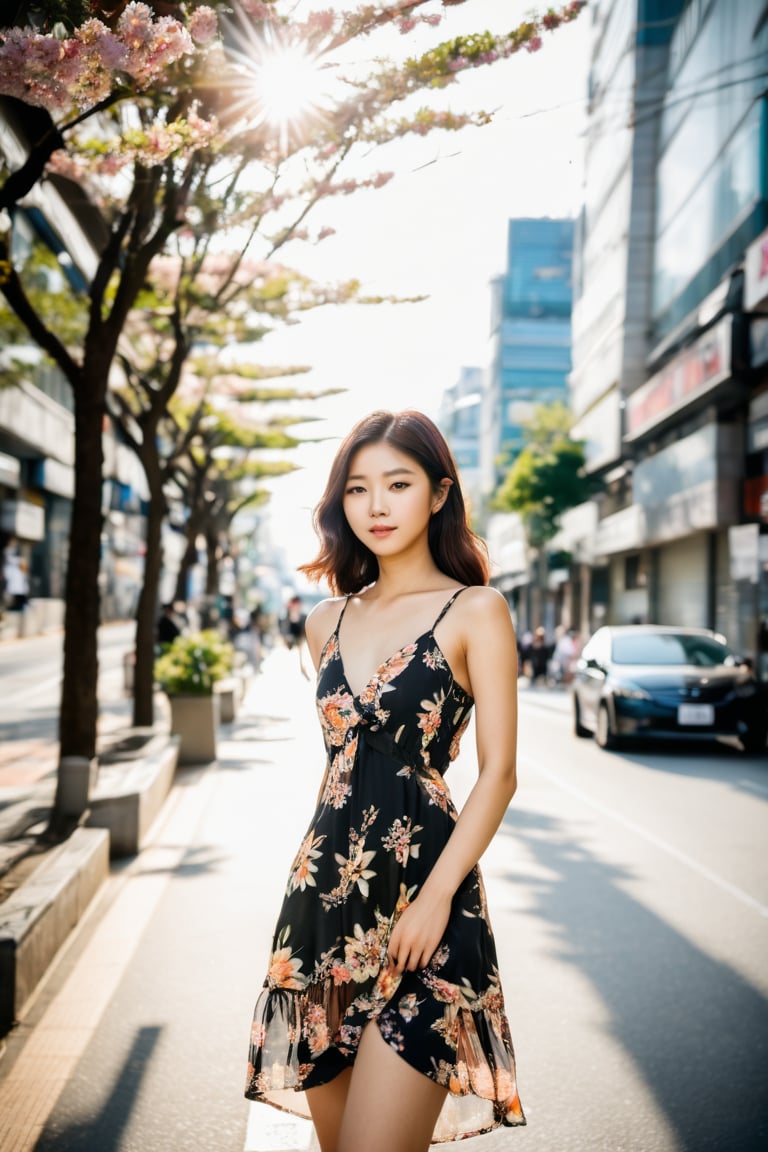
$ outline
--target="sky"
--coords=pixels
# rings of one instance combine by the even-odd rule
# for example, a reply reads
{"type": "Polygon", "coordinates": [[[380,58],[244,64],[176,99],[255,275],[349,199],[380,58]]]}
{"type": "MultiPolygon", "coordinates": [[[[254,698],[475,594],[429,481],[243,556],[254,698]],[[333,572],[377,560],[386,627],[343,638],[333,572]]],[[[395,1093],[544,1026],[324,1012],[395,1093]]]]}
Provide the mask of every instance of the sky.
{"type": "MultiPolygon", "coordinates": [[[[464,73],[446,96],[453,111],[495,110],[491,125],[428,136],[379,148],[369,161],[370,170],[395,171],[395,177],[383,189],[361,192],[318,207],[313,226],[331,225],[337,233],[313,248],[292,250],[288,262],[323,281],[359,278],[365,293],[428,298],[420,303],[318,309],[290,328],[269,336],[258,349],[261,362],[312,365],[312,371],[296,381],[307,389],[344,388],[343,395],[307,403],[303,409],[319,421],[298,428],[299,434],[325,437],[323,444],[302,446],[294,455],[299,471],[272,483],[269,533],[293,567],[314,555],[316,542],[311,527],[311,509],[321,495],[335,446],[356,420],[376,408],[398,409],[414,407],[436,416],[443,390],[455,382],[463,365],[485,365],[489,360],[490,281],[505,269],[507,220],[514,217],[574,216],[581,203],[590,16],[588,8],[575,23],[546,36],[539,53],[522,52],[493,66],[464,73]]],[[[533,5],[512,0],[472,0],[447,10],[440,38],[466,31],[509,29],[531,12],[533,5]]],[[[415,51],[413,38],[397,36],[391,51],[415,51]]]]}

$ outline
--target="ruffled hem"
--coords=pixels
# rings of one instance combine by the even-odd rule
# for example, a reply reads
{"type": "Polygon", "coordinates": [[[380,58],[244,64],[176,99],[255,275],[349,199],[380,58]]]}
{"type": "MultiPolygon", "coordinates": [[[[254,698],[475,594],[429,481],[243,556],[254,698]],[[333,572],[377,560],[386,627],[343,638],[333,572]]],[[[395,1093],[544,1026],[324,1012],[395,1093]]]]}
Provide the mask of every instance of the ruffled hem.
{"type": "MultiPolygon", "coordinates": [[[[245,1097],[309,1119],[310,1115],[304,1090],[329,1082],[353,1063],[362,1028],[374,1020],[388,1043],[388,1020],[383,1017],[397,989],[396,983],[386,998],[372,993],[365,997],[365,1018],[358,1023],[345,1022],[360,1015],[349,1008],[348,986],[338,989],[332,983],[327,986],[309,986],[301,990],[264,987],[254,1013],[245,1097]]],[[[406,1052],[391,1044],[409,1064],[449,1090],[430,1142],[440,1145],[487,1133],[501,1126],[522,1126],[526,1121],[516,1088],[514,1059],[504,1013],[445,1004],[445,1019],[456,1045],[446,1046],[453,1059],[431,1060],[431,1068],[416,1065],[406,1052]]]]}

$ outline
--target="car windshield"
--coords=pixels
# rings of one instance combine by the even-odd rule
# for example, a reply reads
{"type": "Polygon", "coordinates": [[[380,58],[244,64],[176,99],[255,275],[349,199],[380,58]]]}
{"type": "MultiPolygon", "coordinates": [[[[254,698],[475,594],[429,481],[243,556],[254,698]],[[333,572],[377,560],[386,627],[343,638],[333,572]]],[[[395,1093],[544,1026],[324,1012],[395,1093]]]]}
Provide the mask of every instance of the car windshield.
{"type": "Polygon", "coordinates": [[[684,633],[643,633],[639,634],[619,634],[613,637],[612,654],[613,662],[617,664],[636,665],[689,665],[711,667],[733,662],[733,656],[727,647],[711,637],[684,633]]]}

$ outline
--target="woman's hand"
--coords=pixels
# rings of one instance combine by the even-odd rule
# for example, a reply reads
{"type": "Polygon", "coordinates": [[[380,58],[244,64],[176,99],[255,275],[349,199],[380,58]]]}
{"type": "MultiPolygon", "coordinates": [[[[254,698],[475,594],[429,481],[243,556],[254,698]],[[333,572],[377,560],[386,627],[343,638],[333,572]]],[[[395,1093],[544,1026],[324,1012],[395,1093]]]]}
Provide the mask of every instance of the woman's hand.
{"type": "Polygon", "coordinates": [[[388,957],[391,968],[398,974],[426,967],[437,949],[445,931],[450,916],[451,899],[447,897],[431,898],[422,894],[406,907],[397,921],[390,935],[388,947],[388,957]]]}

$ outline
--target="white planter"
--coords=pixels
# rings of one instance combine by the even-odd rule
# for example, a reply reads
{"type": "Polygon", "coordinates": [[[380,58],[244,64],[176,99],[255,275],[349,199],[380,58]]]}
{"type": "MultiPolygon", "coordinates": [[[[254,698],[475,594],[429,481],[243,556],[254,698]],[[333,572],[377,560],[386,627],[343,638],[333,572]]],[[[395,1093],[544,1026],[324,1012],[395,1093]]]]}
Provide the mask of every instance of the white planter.
{"type": "Polygon", "coordinates": [[[180,736],[179,764],[207,763],[217,758],[216,738],[219,719],[219,699],[215,693],[209,696],[203,695],[169,695],[172,734],[180,736]]]}
{"type": "Polygon", "coordinates": [[[218,681],[214,685],[214,694],[218,697],[219,705],[219,719],[221,723],[230,724],[236,719],[237,709],[240,702],[240,682],[238,678],[232,677],[218,681]]]}

